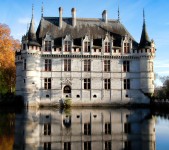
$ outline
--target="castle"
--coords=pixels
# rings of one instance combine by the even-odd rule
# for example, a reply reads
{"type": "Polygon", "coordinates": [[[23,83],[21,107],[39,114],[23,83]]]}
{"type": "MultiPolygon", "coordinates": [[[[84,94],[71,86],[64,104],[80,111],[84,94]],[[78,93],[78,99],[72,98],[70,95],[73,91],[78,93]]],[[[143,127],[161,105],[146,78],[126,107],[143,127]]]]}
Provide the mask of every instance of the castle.
{"type": "Polygon", "coordinates": [[[63,10],[60,6],[59,11],[59,17],[43,17],[43,10],[39,25],[36,31],[35,30],[33,12],[29,30],[22,38],[22,43],[21,50],[16,52],[16,94],[23,96],[25,104],[29,106],[46,105],[58,105],[68,99],[72,102],[72,105],[83,106],[95,106],[134,103],[147,104],[151,101],[147,95],[151,95],[154,91],[154,74],[153,63],[155,55],[155,45],[153,40],[150,40],[146,29],[145,17],[143,12],[143,25],[140,42],[138,44],[120,21],[119,13],[118,15],[118,19],[108,19],[108,14],[106,10],[103,11],[102,18],[80,18],[76,17],[76,8],[71,9],[72,17],[63,17],[63,10]]]}

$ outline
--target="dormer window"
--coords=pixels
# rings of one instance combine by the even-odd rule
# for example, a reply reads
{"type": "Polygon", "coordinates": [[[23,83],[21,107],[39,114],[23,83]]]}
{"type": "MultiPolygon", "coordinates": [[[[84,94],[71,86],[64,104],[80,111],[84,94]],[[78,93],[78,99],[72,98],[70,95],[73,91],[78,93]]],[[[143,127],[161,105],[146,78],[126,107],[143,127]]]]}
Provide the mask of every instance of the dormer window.
{"type": "Polygon", "coordinates": [[[90,42],[86,41],[85,43],[84,41],[84,52],[90,52],[90,42]]]}
{"type": "Polygon", "coordinates": [[[51,41],[45,41],[45,51],[51,51],[51,41]]]}
{"type": "Polygon", "coordinates": [[[23,44],[23,50],[27,49],[26,48],[26,44],[23,44]]]}
{"type": "Polygon", "coordinates": [[[124,53],[130,53],[129,48],[129,43],[125,42],[124,45],[124,53]]]}
{"type": "Polygon", "coordinates": [[[64,48],[65,52],[70,52],[71,50],[71,41],[65,41],[65,43],[64,48]]]}
{"type": "Polygon", "coordinates": [[[109,53],[110,51],[110,42],[105,42],[105,53],[109,53]]]}

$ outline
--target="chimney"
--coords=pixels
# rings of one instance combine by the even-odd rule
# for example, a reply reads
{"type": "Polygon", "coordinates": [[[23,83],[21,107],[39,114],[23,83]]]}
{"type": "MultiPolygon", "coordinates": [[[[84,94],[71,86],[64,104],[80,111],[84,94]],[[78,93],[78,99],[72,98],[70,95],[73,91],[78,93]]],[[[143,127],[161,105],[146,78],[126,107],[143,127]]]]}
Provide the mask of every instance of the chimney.
{"type": "Polygon", "coordinates": [[[73,7],[71,11],[72,13],[72,26],[75,27],[76,25],[76,9],[74,8],[73,7]]]}
{"type": "Polygon", "coordinates": [[[59,8],[59,27],[62,28],[62,16],[63,10],[60,6],[59,8]]]}
{"type": "Polygon", "coordinates": [[[108,20],[107,17],[107,11],[105,9],[102,14],[102,19],[106,24],[108,20]]]}

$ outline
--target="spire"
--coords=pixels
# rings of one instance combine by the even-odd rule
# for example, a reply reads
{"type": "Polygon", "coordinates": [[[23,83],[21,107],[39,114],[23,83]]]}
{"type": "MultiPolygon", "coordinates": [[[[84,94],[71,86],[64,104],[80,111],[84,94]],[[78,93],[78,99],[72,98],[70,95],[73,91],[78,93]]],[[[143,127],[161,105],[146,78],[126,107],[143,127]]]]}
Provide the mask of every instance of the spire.
{"type": "Polygon", "coordinates": [[[43,8],[43,3],[42,1],[41,13],[41,17],[43,17],[44,7],[43,8]]]}
{"type": "Polygon", "coordinates": [[[118,5],[118,21],[120,21],[120,10],[118,5]]]}
{"type": "Polygon", "coordinates": [[[151,44],[148,34],[146,28],[145,15],[144,8],[143,10],[143,25],[141,37],[140,41],[139,48],[145,48],[150,46],[151,44]]]}
{"type": "Polygon", "coordinates": [[[32,4],[32,16],[30,26],[28,32],[28,40],[33,41],[37,40],[36,39],[36,36],[34,28],[35,28],[34,19],[34,7],[32,4]]]}

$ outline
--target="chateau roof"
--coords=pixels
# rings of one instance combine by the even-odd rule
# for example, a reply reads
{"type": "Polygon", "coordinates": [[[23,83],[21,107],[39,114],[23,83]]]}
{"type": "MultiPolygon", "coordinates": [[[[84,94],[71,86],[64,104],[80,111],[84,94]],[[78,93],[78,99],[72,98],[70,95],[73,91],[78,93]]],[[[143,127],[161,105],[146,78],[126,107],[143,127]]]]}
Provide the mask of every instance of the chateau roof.
{"type": "Polygon", "coordinates": [[[87,35],[91,38],[94,39],[98,39],[105,38],[105,35],[108,34],[111,36],[113,36],[114,39],[118,39],[126,35],[128,35],[134,42],[135,40],[134,39],[122,24],[117,20],[108,20],[108,22],[106,24],[102,19],[84,18],[76,18],[76,25],[74,28],[72,25],[72,18],[62,18],[62,26],[60,29],[59,24],[59,17],[42,17],[36,33],[38,39],[44,38],[46,34],[50,34],[54,39],[62,37],[65,37],[66,35],[70,35],[72,39],[76,39],[83,38],[87,35]]]}

